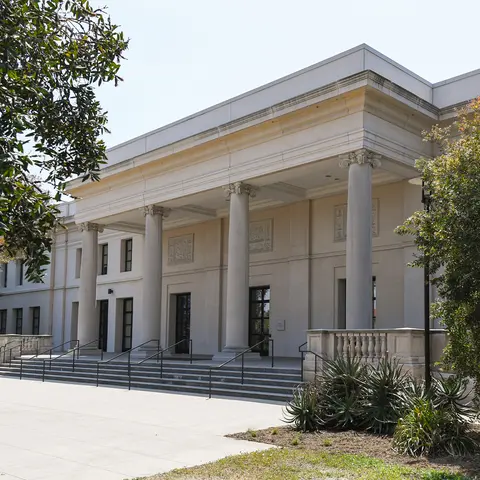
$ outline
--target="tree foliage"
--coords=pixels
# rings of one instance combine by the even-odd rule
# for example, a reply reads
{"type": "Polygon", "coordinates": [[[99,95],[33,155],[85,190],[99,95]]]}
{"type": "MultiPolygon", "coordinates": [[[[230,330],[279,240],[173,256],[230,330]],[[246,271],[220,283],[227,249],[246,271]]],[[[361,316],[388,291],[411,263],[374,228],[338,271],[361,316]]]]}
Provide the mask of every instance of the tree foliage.
{"type": "Polygon", "coordinates": [[[445,352],[444,361],[457,372],[474,378],[478,389],[480,385],[480,99],[477,99],[461,112],[456,122],[447,127],[436,126],[425,136],[426,140],[437,142],[441,153],[433,159],[417,161],[427,191],[430,195],[430,211],[416,211],[397,231],[400,235],[413,235],[420,254],[412,264],[423,267],[429,258],[432,281],[437,287],[440,299],[433,307],[431,315],[442,320],[449,334],[449,344],[445,352]]]}
{"type": "Polygon", "coordinates": [[[48,263],[57,214],[54,201],[59,200],[69,178],[80,176],[84,179],[99,180],[99,168],[105,161],[105,145],[101,137],[106,130],[107,116],[95,96],[95,87],[105,82],[118,83],[121,79],[118,75],[120,61],[128,43],[103,9],[93,9],[87,0],[1,0],[0,5],[0,239],[0,257],[24,257],[27,279],[41,282],[43,269],[48,263]],[[40,171],[48,188],[43,190],[30,176],[32,168],[40,171]]]}

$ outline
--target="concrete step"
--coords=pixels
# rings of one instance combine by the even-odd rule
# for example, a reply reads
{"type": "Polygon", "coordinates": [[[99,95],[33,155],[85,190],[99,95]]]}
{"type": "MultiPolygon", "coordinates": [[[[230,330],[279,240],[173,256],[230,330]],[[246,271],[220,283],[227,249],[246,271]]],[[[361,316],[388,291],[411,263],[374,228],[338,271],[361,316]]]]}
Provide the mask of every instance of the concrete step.
{"type": "MultiPolygon", "coordinates": [[[[244,374],[245,378],[275,379],[282,380],[300,381],[300,372],[289,370],[289,373],[285,373],[274,368],[257,370],[245,369],[244,374]]],[[[189,375],[209,375],[210,371],[210,367],[196,368],[179,368],[175,365],[163,365],[163,375],[180,375],[184,374],[189,375]]],[[[139,365],[133,364],[131,367],[132,372],[150,372],[154,375],[159,375],[161,366],[156,364],[150,365],[145,364],[139,365]]],[[[100,371],[122,371],[127,369],[127,365],[123,363],[118,364],[108,363],[100,363],[100,371]]],[[[231,369],[223,368],[221,369],[212,369],[212,375],[231,376],[241,375],[241,369],[231,369]]],[[[75,362],[75,371],[96,371],[97,367],[97,363],[79,363],[75,362]]],[[[64,363],[52,361],[52,369],[62,370],[66,372],[71,372],[72,368],[72,363],[64,363]]],[[[43,369],[43,362],[31,361],[23,361],[23,368],[34,368],[43,369]]],[[[20,369],[20,361],[12,362],[12,368],[16,368],[20,369]]],[[[46,369],[50,369],[50,364],[47,360],[46,365],[46,369]]]]}
{"type": "MultiPolygon", "coordinates": [[[[131,377],[140,377],[154,381],[166,380],[204,381],[208,381],[209,377],[208,373],[204,374],[196,372],[176,372],[164,371],[161,378],[159,369],[153,372],[132,368],[131,377]]],[[[274,385],[282,387],[291,388],[300,383],[300,377],[291,379],[280,378],[276,376],[272,377],[258,376],[250,374],[244,374],[244,383],[252,385],[274,385]]],[[[65,368],[55,368],[53,365],[51,370],[46,366],[45,373],[46,376],[58,375],[66,377],[73,374],[81,376],[88,376],[96,378],[96,369],[77,368],[72,372],[71,367],[65,368]]],[[[220,371],[212,373],[212,381],[231,382],[241,382],[241,375],[228,375],[220,371]]],[[[100,378],[106,378],[110,376],[127,376],[127,369],[114,368],[116,369],[110,369],[100,370],[100,378]]],[[[22,376],[33,374],[43,375],[43,367],[24,366],[22,370],[22,376]]],[[[7,371],[20,377],[20,368],[13,367],[10,369],[4,369],[0,368],[0,374],[7,371]]]]}
{"type": "MultiPolygon", "coordinates": [[[[7,364],[0,365],[0,376],[18,378],[22,368],[22,378],[39,380],[43,379],[43,367],[45,362],[45,381],[91,384],[97,385],[97,364],[100,368],[99,385],[123,388],[128,388],[128,364],[122,361],[100,362],[96,359],[83,358],[75,360],[75,371],[72,373],[72,357],[66,356],[58,359],[52,358],[51,367],[49,359],[13,359],[11,365],[7,364]]],[[[275,401],[285,401],[291,398],[292,391],[301,382],[300,371],[293,368],[289,368],[245,365],[243,385],[241,381],[241,365],[230,364],[220,369],[212,368],[212,396],[228,396],[275,401]]],[[[185,362],[164,361],[162,370],[158,362],[131,363],[130,388],[199,394],[207,396],[209,392],[210,365],[185,362]]]]}
{"type": "MultiPolygon", "coordinates": [[[[291,397],[291,390],[287,389],[273,389],[265,388],[257,389],[251,385],[241,385],[233,383],[212,382],[212,396],[216,397],[221,396],[244,398],[282,402],[288,401],[291,397]]],[[[163,391],[187,393],[208,396],[209,389],[207,381],[197,384],[190,382],[160,382],[156,383],[136,378],[132,380],[130,385],[131,389],[142,389],[154,391],[163,391]]],[[[96,379],[92,377],[72,375],[68,376],[49,376],[45,375],[45,381],[50,381],[66,383],[83,384],[96,385],[96,379]]],[[[128,388],[128,378],[119,376],[111,379],[102,379],[99,386],[104,387],[106,386],[128,388]]],[[[25,379],[42,381],[42,374],[31,374],[23,377],[25,379]]],[[[10,372],[1,374],[2,376],[14,378],[19,378],[10,372]]]]}
{"type": "MultiPolygon", "coordinates": [[[[208,369],[211,367],[218,366],[218,364],[210,364],[194,362],[193,364],[183,361],[177,361],[164,358],[163,366],[174,366],[175,368],[198,369],[208,369]]],[[[264,366],[252,365],[245,361],[244,371],[267,372],[272,370],[269,362],[264,366]]],[[[279,373],[300,373],[300,359],[298,363],[298,368],[274,366],[272,369],[279,373]]],[[[81,357],[80,359],[75,359],[75,364],[84,364],[89,365],[98,363],[98,359],[81,357]]],[[[223,369],[241,371],[241,362],[233,362],[221,368],[223,369]]],[[[66,356],[58,359],[52,358],[52,363],[64,363],[71,364],[72,360],[71,356],[66,356]]],[[[126,365],[127,363],[126,358],[124,361],[116,360],[110,362],[106,360],[103,361],[104,364],[113,365],[126,365]]],[[[138,366],[153,366],[158,365],[161,363],[154,360],[150,360],[138,366]]],[[[134,362],[132,358],[131,365],[138,365],[140,360],[136,359],[134,362]]],[[[42,363],[44,359],[35,359],[28,361],[42,363]]],[[[17,360],[19,363],[20,358],[12,359],[12,364],[17,360]]],[[[47,357],[45,360],[50,361],[47,357]]]]}

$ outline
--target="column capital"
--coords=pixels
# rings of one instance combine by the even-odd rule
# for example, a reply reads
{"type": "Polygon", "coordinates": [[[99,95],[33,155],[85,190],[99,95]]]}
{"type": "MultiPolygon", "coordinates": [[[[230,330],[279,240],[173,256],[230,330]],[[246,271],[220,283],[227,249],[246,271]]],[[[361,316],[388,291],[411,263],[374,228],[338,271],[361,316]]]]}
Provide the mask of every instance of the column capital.
{"type": "Polygon", "coordinates": [[[380,159],[381,155],[375,153],[369,150],[365,149],[359,149],[361,150],[354,151],[344,155],[341,155],[339,165],[343,168],[348,168],[353,164],[357,164],[362,165],[369,164],[373,168],[380,167],[381,163],[380,159]]]}
{"type": "Polygon", "coordinates": [[[258,188],[248,184],[241,182],[236,182],[223,187],[226,195],[227,199],[228,200],[232,194],[243,195],[241,194],[246,194],[253,198],[256,194],[258,188]]]}
{"type": "Polygon", "coordinates": [[[171,209],[164,207],[154,205],[151,205],[143,207],[143,212],[144,216],[151,215],[159,215],[165,218],[169,216],[171,209]]]}
{"type": "Polygon", "coordinates": [[[78,228],[80,232],[87,231],[96,231],[100,233],[104,232],[104,226],[96,223],[89,222],[86,222],[78,224],[78,228]]]}

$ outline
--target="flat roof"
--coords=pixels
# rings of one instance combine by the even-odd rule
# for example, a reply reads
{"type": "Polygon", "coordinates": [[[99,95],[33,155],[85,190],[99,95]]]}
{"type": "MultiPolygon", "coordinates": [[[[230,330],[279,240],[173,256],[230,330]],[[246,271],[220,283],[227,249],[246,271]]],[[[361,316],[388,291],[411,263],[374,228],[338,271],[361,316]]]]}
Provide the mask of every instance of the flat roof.
{"type": "Polygon", "coordinates": [[[107,166],[111,166],[147,153],[228,123],[279,103],[306,93],[363,71],[370,70],[382,76],[438,108],[446,108],[472,99],[480,95],[480,69],[433,84],[367,45],[363,44],[250,91],[235,97],[184,118],[115,146],[107,150],[107,166]]]}

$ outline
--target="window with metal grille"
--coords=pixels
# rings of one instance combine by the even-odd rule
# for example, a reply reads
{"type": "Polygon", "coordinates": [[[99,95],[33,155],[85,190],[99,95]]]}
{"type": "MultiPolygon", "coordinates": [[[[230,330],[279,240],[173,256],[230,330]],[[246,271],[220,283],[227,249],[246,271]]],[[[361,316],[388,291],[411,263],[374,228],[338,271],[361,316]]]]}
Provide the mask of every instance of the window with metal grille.
{"type": "Polygon", "coordinates": [[[16,327],[15,332],[18,336],[22,334],[23,324],[23,309],[21,308],[16,308],[18,309],[14,309],[15,315],[15,323],[16,327]]]}
{"type": "Polygon", "coordinates": [[[8,263],[4,263],[3,266],[3,267],[2,286],[5,288],[7,287],[8,281],[8,263]]]}
{"type": "Polygon", "coordinates": [[[7,310],[5,309],[1,310],[0,311],[0,334],[6,334],[7,332],[7,310]]]}
{"type": "Polygon", "coordinates": [[[132,269],[132,263],[133,243],[133,239],[129,238],[131,239],[125,239],[123,242],[123,270],[124,272],[131,271],[132,269]]]}
{"type": "Polygon", "coordinates": [[[102,244],[101,247],[101,255],[100,274],[102,275],[106,275],[108,271],[108,244],[102,244]]]}
{"type": "Polygon", "coordinates": [[[38,307],[32,307],[32,334],[35,335],[39,335],[40,327],[40,307],[36,306],[38,307]]]}

